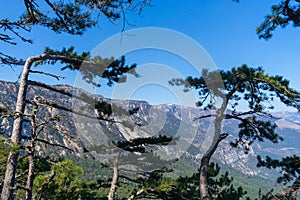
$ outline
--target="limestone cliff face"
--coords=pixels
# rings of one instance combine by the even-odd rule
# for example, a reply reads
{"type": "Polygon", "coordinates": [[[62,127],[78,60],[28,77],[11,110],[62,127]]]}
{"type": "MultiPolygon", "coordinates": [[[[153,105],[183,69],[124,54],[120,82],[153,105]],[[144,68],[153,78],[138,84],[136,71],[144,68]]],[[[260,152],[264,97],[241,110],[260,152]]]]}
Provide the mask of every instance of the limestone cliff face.
{"type": "MultiPolygon", "coordinates": [[[[113,100],[100,96],[92,96],[98,100],[108,102],[112,104],[112,115],[117,123],[113,123],[92,119],[97,116],[93,110],[88,110],[84,111],[90,118],[77,115],[51,107],[45,107],[40,109],[38,115],[40,121],[52,118],[56,116],[60,116],[60,120],[49,124],[41,133],[41,137],[49,142],[64,145],[75,152],[78,155],[85,155],[84,151],[95,145],[105,145],[113,141],[124,140],[128,140],[132,138],[154,136],[160,134],[176,137],[178,140],[175,145],[165,147],[161,148],[165,155],[171,158],[183,158],[192,163],[199,163],[202,155],[208,147],[212,137],[213,122],[208,119],[194,120],[195,118],[208,113],[208,111],[177,105],[168,104],[156,105],[151,105],[144,101],[135,101],[113,100]],[[138,111],[133,116],[126,112],[120,113],[120,108],[127,111],[138,107],[138,111]],[[57,130],[53,129],[55,126],[57,130]]],[[[280,156],[296,154],[300,155],[300,146],[298,142],[300,139],[300,114],[296,113],[283,112],[279,113],[273,113],[278,117],[274,121],[278,126],[278,133],[286,139],[278,144],[272,144],[268,142],[260,143],[256,143],[250,147],[250,152],[246,155],[242,149],[235,149],[229,146],[229,141],[233,140],[238,131],[238,122],[233,120],[224,124],[224,131],[229,132],[231,134],[226,140],[221,143],[220,147],[215,154],[214,158],[225,164],[235,168],[248,175],[267,174],[256,168],[256,157],[258,154],[263,155],[280,156]]],[[[31,100],[36,96],[40,96],[49,101],[78,111],[85,105],[74,98],[65,96],[39,87],[29,87],[27,99],[31,100]]],[[[0,100],[1,106],[4,106],[13,111],[15,106],[18,84],[0,81],[0,100]]],[[[12,118],[0,120],[0,130],[6,138],[8,137],[11,130],[12,118]]],[[[54,86],[73,94],[80,94],[85,92],[80,89],[75,89],[66,85],[54,86]]],[[[71,152],[65,149],[60,148],[59,150],[47,149],[47,153],[58,153],[62,155],[66,155],[71,152]]],[[[30,136],[30,132],[29,123],[24,124],[23,134],[30,136]]],[[[31,106],[29,105],[26,110],[28,115],[31,111],[31,106]]],[[[44,148],[42,145],[38,148],[44,148]]],[[[92,152],[93,156],[97,155],[92,152]]]]}

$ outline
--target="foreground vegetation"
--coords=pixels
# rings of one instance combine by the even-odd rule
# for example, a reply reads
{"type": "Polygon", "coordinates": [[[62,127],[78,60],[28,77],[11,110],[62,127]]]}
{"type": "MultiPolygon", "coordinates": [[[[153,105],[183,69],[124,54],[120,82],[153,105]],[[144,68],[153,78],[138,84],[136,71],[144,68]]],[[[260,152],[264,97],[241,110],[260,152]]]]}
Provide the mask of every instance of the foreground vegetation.
{"type": "MultiPolygon", "coordinates": [[[[221,170],[220,166],[211,160],[220,143],[230,135],[221,128],[225,120],[239,120],[239,135],[229,144],[234,148],[244,148],[246,154],[254,142],[262,142],[266,140],[276,143],[283,139],[276,131],[276,125],[272,123],[270,111],[274,109],[272,102],[276,99],[285,105],[300,110],[300,93],[289,86],[289,81],[280,76],[267,74],[261,67],[255,68],[244,65],[225,71],[216,71],[203,70],[201,76],[170,80],[170,84],[177,86],[184,86],[184,90],[196,90],[199,94],[198,106],[215,112],[202,116],[197,119],[212,118],[214,122],[213,143],[203,155],[197,172],[184,176],[177,176],[172,172],[176,170],[172,165],[176,160],[168,161],[153,153],[152,149],[158,146],[166,146],[174,144],[178,138],[168,137],[164,135],[126,140],[115,137],[107,149],[113,157],[109,159],[114,169],[109,169],[102,163],[94,161],[84,161],[73,156],[73,160],[50,153],[60,149],[73,150],[65,145],[45,139],[42,135],[50,133],[44,130],[48,128],[65,138],[71,136],[57,125],[63,117],[52,112],[50,116],[40,116],[44,109],[58,109],[80,116],[107,123],[119,123],[130,129],[143,125],[133,121],[119,121],[115,119],[127,112],[131,116],[138,112],[138,107],[128,111],[117,107],[117,112],[113,113],[111,103],[97,100],[84,94],[76,95],[35,80],[30,80],[32,73],[61,80],[61,76],[44,71],[33,70],[33,66],[53,65],[59,66],[61,70],[71,70],[78,71],[86,82],[95,87],[100,87],[95,78],[106,80],[110,87],[113,83],[126,81],[126,72],[139,76],[135,71],[137,64],[127,65],[124,58],[103,58],[99,56],[91,57],[88,52],[77,53],[73,47],[54,50],[47,47],[41,54],[22,59],[0,51],[0,64],[8,66],[16,65],[23,66],[16,102],[15,110],[11,111],[5,106],[0,107],[0,119],[13,119],[12,131],[1,133],[7,136],[0,139],[1,196],[2,200],[19,199],[128,199],[201,199],[249,199],[248,194],[243,184],[234,182],[226,170],[221,170]],[[73,98],[82,103],[80,108],[73,109],[58,102],[52,102],[40,96],[28,99],[28,85],[34,85],[73,98]],[[242,100],[247,104],[247,110],[238,110],[242,100]],[[25,133],[24,124],[29,124],[29,132],[25,133]],[[121,165],[129,165],[132,167],[124,170],[121,165]],[[156,167],[160,163],[164,167],[156,167]],[[95,176],[94,168],[98,169],[95,176]]],[[[0,41],[10,45],[15,45],[19,42],[33,43],[26,35],[34,27],[43,26],[58,34],[82,35],[86,30],[96,25],[99,16],[105,15],[109,20],[123,22],[123,31],[128,22],[126,16],[128,12],[141,12],[144,7],[151,5],[149,0],[112,0],[96,1],[92,0],[58,1],[47,0],[43,1],[24,0],[24,12],[15,20],[1,19],[0,24],[0,41]]],[[[296,155],[277,160],[269,157],[258,157],[258,166],[282,171],[277,181],[286,185],[284,189],[278,191],[271,187],[268,191],[258,193],[257,199],[297,199],[300,186],[300,157],[296,155]]],[[[296,27],[300,26],[300,2],[286,0],[272,6],[272,12],[257,30],[260,38],[270,39],[276,27],[285,27],[290,21],[296,27]]],[[[101,147],[94,146],[95,151],[101,147]]]]}

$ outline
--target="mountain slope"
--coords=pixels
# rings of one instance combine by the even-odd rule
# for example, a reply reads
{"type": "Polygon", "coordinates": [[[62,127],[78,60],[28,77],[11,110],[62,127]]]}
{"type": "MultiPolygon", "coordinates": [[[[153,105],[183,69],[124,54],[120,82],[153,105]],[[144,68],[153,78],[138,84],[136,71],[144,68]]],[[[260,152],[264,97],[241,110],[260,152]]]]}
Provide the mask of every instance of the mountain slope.
{"type": "MultiPolygon", "coordinates": [[[[57,143],[62,144],[75,151],[76,155],[85,155],[84,150],[93,146],[106,145],[112,141],[128,139],[139,137],[147,137],[162,134],[179,138],[175,145],[172,145],[162,148],[155,149],[156,153],[171,159],[178,158],[186,161],[192,165],[198,165],[201,158],[202,154],[208,147],[212,137],[212,122],[208,119],[198,120],[194,120],[195,118],[208,113],[207,111],[176,105],[166,104],[153,106],[144,101],[134,101],[112,100],[96,95],[95,99],[112,103],[112,109],[115,120],[124,123],[111,123],[81,116],[49,107],[41,108],[39,114],[40,120],[53,117],[59,115],[63,116],[58,124],[59,128],[70,134],[68,137],[50,129],[45,129],[43,136],[45,140],[57,143]],[[119,107],[129,110],[135,108],[140,108],[135,115],[123,114],[119,116],[118,111],[119,107]],[[135,123],[140,125],[132,125],[135,123]]],[[[269,142],[255,143],[248,154],[244,154],[243,149],[234,149],[230,147],[229,141],[233,140],[238,130],[238,122],[234,120],[224,123],[224,130],[232,134],[220,146],[214,155],[214,159],[247,175],[259,175],[265,177],[271,176],[270,171],[256,168],[256,155],[268,155],[278,157],[296,154],[300,155],[300,146],[298,142],[300,139],[300,113],[294,113],[282,112],[273,114],[277,117],[273,120],[278,126],[277,131],[285,140],[278,144],[272,144],[269,142]]],[[[29,87],[27,98],[29,101],[36,96],[40,96],[49,101],[74,109],[79,109],[83,104],[77,100],[39,87],[29,87]]],[[[1,104],[13,111],[15,106],[18,84],[0,81],[0,100],[1,104]]],[[[12,123],[12,119],[7,120],[3,119],[0,122],[7,138],[11,129],[12,123]]],[[[66,85],[54,86],[73,94],[80,94],[85,92],[80,89],[75,89],[66,85]]],[[[91,151],[89,154],[103,162],[106,152],[100,152],[91,151]]],[[[29,125],[25,123],[23,131],[24,136],[30,134],[29,125]]],[[[63,155],[71,153],[64,149],[60,149],[58,152],[63,155]]],[[[85,111],[91,116],[96,116],[92,111],[85,111]]],[[[30,113],[31,106],[28,106],[25,112],[30,113]]]]}

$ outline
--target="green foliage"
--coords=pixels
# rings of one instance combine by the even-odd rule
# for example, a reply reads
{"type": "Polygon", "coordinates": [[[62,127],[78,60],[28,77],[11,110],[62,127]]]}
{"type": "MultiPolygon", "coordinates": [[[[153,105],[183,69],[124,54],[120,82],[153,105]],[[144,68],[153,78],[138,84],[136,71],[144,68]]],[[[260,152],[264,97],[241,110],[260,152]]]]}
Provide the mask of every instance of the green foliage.
{"type": "MultiPolygon", "coordinates": [[[[235,168],[230,167],[226,165],[220,164],[219,163],[220,169],[220,173],[224,173],[227,171],[235,179],[232,181],[232,185],[236,187],[236,188],[241,187],[246,191],[247,191],[247,196],[251,199],[257,199],[260,190],[262,194],[266,193],[270,190],[271,186],[273,187],[274,191],[279,191],[282,187],[282,185],[278,184],[276,184],[276,180],[274,179],[277,174],[278,173],[274,171],[270,172],[270,176],[268,177],[262,177],[259,175],[247,175],[235,168]]],[[[255,160],[252,160],[248,162],[255,162],[255,160]]]]}
{"type": "Polygon", "coordinates": [[[129,141],[119,141],[114,143],[117,147],[129,152],[136,152],[145,153],[146,151],[146,146],[153,145],[167,145],[174,141],[175,140],[171,137],[170,137],[163,135],[159,135],[158,137],[154,136],[155,137],[140,138],[136,138],[132,139],[129,141]]]}
{"type": "Polygon", "coordinates": [[[209,167],[208,174],[209,180],[208,178],[209,191],[212,198],[215,199],[226,200],[224,199],[230,200],[234,200],[234,199],[238,200],[245,196],[248,193],[241,187],[235,188],[232,183],[233,179],[234,178],[230,177],[227,171],[223,174],[219,175],[220,171],[220,167],[217,164],[211,163],[209,167]]]}
{"type": "Polygon", "coordinates": [[[160,169],[162,170],[157,170],[150,173],[149,173],[147,178],[141,179],[140,179],[142,186],[143,184],[143,189],[146,193],[142,195],[146,198],[148,198],[153,197],[157,199],[173,199],[174,195],[174,191],[173,190],[178,187],[179,184],[177,180],[165,177],[162,175],[168,170],[166,169],[160,169]]]}
{"type": "Polygon", "coordinates": [[[111,169],[99,161],[92,158],[84,158],[73,155],[69,155],[68,158],[73,161],[75,165],[81,167],[83,170],[84,168],[84,173],[77,176],[81,177],[79,178],[86,182],[88,181],[92,181],[102,179],[103,184],[105,182],[109,183],[108,182],[107,180],[112,174],[112,169],[111,169]]]}
{"type": "MultiPolygon", "coordinates": [[[[221,97],[226,104],[227,109],[233,110],[230,113],[224,114],[224,119],[232,119],[240,121],[239,127],[240,131],[237,139],[231,143],[235,148],[240,144],[244,146],[246,150],[255,140],[261,141],[268,140],[275,143],[283,139],[275,132],[276,125],[268,121],[272,116],[268,112],[275,108],[272,103],[275,99],[279,100],[287,106],[300,110],[300,93],[289,87],[289,81],[278,75],[274,76],[268,75],[261,67],[257,68],[251,68],[246,65],[241,66],[236,68],[235,67],[228,71],[213,71],[203,70],[201,78],[187,77],[185,80],[181,79],[173,79],[168,82],[172,85],[183,85],[186,91],[193,89],[198,90],[200,100],[197,105],[205,109],[216,109],[214,98],[221,97]],[[238,106],[244,103],[248,106],[248,111],[241,111],[237,110],[238,106]]],[[[204,117],[214,117],[216,116],[210,115],[204,117]]]]}
{"type": "MultiPolygon", "coordinates": [[[[52,165],[49,160],[52,160],[48,157],[43,157],[45,158],[39,157],[38,157],[34,159],[35,170],[35,174],[38,174],[46,172],[51,170],[51,167],[52,165]]],[[[17,170],[19,174],[21,174],[28,170],[29,163],[27,157],[28,156],[23,156],[25,157],[20,157],[19,162],[18,160],[18,165],[17,170]]],[[[20,153],[23,154],[23,153],[24,152],[20,153]]]]}
{"type": "Polygon", "coordinates": [[[33,1],[28,1],[26,0],[25,3],[27,10],[25,14],[21,16],[21,21],[24,21],[26,26],[39,25],[45,26],[45,27],[49,28],[55,32],[59,33],[64,32],[75,35],[79,35],[83,34],[86,29],[95,25],[95,22],[91,18],[89,12],[85,11],[82,11],[80,4],[76,3],[53,3],[50,1],[45,1],[52,10],[53,14],[52,15],[48,13],[44,13],[40,9],[37,3],[33,1]]]}
{"type": "Polygon", "coordinates": [[[257,166],[260,167],[265,167],[271,169],[271,168],[276,169],[280,169],[280,171],[282,175],[278,177],[277,181],[278,183],[282,183],[285,185],[289,184],[289,186],[283,190],[278,193],[274,195],[272,190],[264,195],[262,197],[263,200],[270,200],[274,199],[275,196],[277,198],[275,199],[286,200],[294,200],[299,199],[300,195],[299,193],[300,185],[300,157],[295,155],[293,156],[289,156],[285,157],[281,160],[273,159],[268,156],[264,159],[262,159],[259,155],[258,158],[258,162],[257,166]]]}
{"type": "MultiPolygon", "coordinates": [[[[254,116],[250,116],[252,117],[247,117],[242,119],[241,121],[242,121],[239,125],[239,130],[238,139],[237,139],[229,144],[234,147],[238,147],[238,143],[243,143],[243,141],[248,141],[248,145],[250,145],[256,140],[262,142],[266,139],[274,143],[278,143],[280,141],[284,139],[276,133],[275,130],[277,126],[269,121],[263,121],[259,120],[254,116]]],[[[248,146],[245,146],[246,150],[246,153],[249,149],[248,146]]]]}
{"type": "MultiPolygon", "coordinates": [[[[138,112],[139,108],[135,108],[128,110],[125,109],[116,104],[112,103],[112,104],[107,102],[103,100],[96,100],[91,96],[90,96],[85,93],[81,93],[79,97],[79,98],[85,102],[85,104],[79,108],[80,112],[84,113],[89,115],[90,112],[94,112],[96,109],[96,114],[98,119],[100,120],[104,120],[112,122],[114,122],[114,117],[116,117],[127,116],[136,114],[138,112]]],[[[129,130],[133,131],[135,127],[139,125],[139,124],[133,122],[128,120],[122,120],[120,123],[125,127],[131,129],[129,130]]]]}
{"type": "Polygon", "coordinates": [[[97,109],[99,116],[97,117],[102,118],[103,118],[111,116],[112,112],[112,105],[104,101],[98,101],[96,100],[92,97],[84,93],[80,94],[80,96],[81,100],[82,98],[86,104],[87,105],[80,107],[81,111],[84,111],[86,108],[89,111],[96,109],[97,109]]]}
{"type": "Polygon", "coordinates": [[[55,63],[60,62],[63,66],[61,70],[67,69],[80,71],[84,80],[91,84],[95,86],[100,87],[99,83],[95,82],[95,78],[102,78],[108,80],[107,85],[111,86],[115,82],[122,82],[126,81],[125,73],[129,73],[137,77],[139,77],[135,70],[137,64],[133,64],[129,66],[125,64],[125,58],[123,55],[120,59],[110,58],[102,58],[98,56],[91,58],[88,52],[84,52],[80,54],[74,51],[74,46],[69,48],[64,48],[60,51],[49,49],[51,48],[46,48],[45,53],[51,55],[63,56],[67,58],[73,58],[73,60],[67,59],[61,59],[60,61],[56,60],[43,60],[35,63],[37,67],[37,65],[48,64],[54,65],[55,63]]]}
{"type": "MultiPolygon", "coordinates": [[[[263,23],[258,27],[257,27],[256,31],[260,39],[262,38],[268,40],[266,39],[270,39],[273,35],[273,33],[276,29],[278,27],[284,28],[291,23],[295,27],[299,27],[300,25],[300,2],[297,0],[281,0],[279,3],[271,6],[271,13],[265,16],[265,19],[263,23]]],[[[234,0],[232,1],[239,2],[240,2],[240,0],[234,0]]]]}
{"type": "Polygon", "coordinates": [[[186,90],[190,90],[192,88],[198,90],[201,101],[199,103],[200,106],[206,106],[207,95],[212,94],[216,96],[223,96],[225,95],[230,102],[229,103],[233,109],[240,104],[242,99],[248,103],[248,107],[254,112],[260,112],[266,109],[275,109],[271,106],[267,107],[265,103],[274,101],[275,96],[276,97],[288,106],[298,108],[299,110],[299,93],[289,87],[289,81],[280,76],[271,76],[265,73],[265,72],[261,67],[257,68],[251,68],[246,65],[241,66],[236,68],[235,67],[228,71],[214,71],[210,72],[204,69],[200,78],[187,77],[186,80],[178,79],[173,79],[168,82],[172,85],[184,85],[186,90]]]}
{"type": "MultiPolygon", "coordinates": [[[[144,195],[153,196],[159,199],[185,199],[194,200],[199,199],[199,173],[195,173],[189,177],[184,177],[180,176],[177,180],[166,178],[162,175],[163,171],[154,171],[149,177],[149,179],[144,180],[143,185],[148,187],[144,187],[146,194],[144,195]]],[[[246,197],[245,196],[247,193],[240,187],[236,187],[232,184],[233,178],[228,176],[228,172],[223,173],[225,174],[220,174],[220,168],[217,164],[211,163],[208,170],[208,180],[209,192],[212,198],[218,200],[239,200],[246,197]]]]}
{"type": "Polygon", "coordinates": [[[129,166],[134,166],[135,170],[138,172],[146,173],[155,170],[164,168],[168,165],[177,161],[177,159],[172,159],[164,158],[160,155],[159,155],[152,151],[155,150],[157,146],[162,146],[171,145],[175,143],[177,139],[163,135],[150,137],[140,138],[135,138],[128,141],[120,141],[112,143],[117,147],[117,151],[124,151],[120,155],[119,161],[118,165],[129,166]]]}
{"type": "MultiPolygon", "coordinates": [[[[24,0],[24,10],[22,15],[14,21],[8,18],[4,19],[0,19],[0,28],[2,32],[0,36],[0,41],[10,44],[17,45],[16,38],[24,42],[32,43],[33,41],[25,36],[24,36],[26,32],[31,32],[32,26],[43,26],[57,33],[67,33],[73,35],[81,35],[88,29],[96,25],[100,16],[106,16],[109,20],[114,21],[123,18],[123,26],[122,30],[124,30],[125,26],[128,22],[126,16],[127,11],[140,13],[145,6],[150,6],[150,0],[101,0],[101,2],[93,0],[82,0],[60,1],[46,0],[42,1],[30,0],[24,0]]],[[[0,52],[0,63],[12,65],[24,65],[24,60],[16,58],[3,52],[0,52]]]]}
{"type": "Polygon", "coordinates": [[[45,173],[45,174],[37,176],[34,181],[34,191],[38,196],[39,194],[41,199],[94,199],[94,193],[90,188],[95,187],[95,182],[84,182],[78,178],[78,174],[79,175],[83,173],[83,169],[75,165],[74,165],[73,161],[69,160],[63,160],[63,161],[56,163],[51,166],[51,171],[45,173]]]}
{"type": "Polygon", "coordinates": [[[105,0],[100,2],[92,0],[76,0],[64,2],[63,1],[57,2],[53,2],[50,0],[45,0],[46,5],[50,11],[46,12],[41,9],[46,9],[41,2],[32,1],[26,0],[25,4],[27,12],[20,19],[25,22],[27,26],[32,25],[39,25],[44,26],[51,29],[57,33],[66,32],[70,34],[83,34],[86,29],[91,27],[95,25],[99,16],[104,15],[111,20],[114,21],[122,17],[124,17],[126,10],[134,9],[142,9],[143,7],[148,5],[148,1],[132,0],[121,1],[119,0],[105,0]]]}
{"type": "Polygon", "coordinates": [[[284,158],[281,160],[273,159],[268,156],[264,159],[261,158],[261,156],[258,156],[258,162],[257,166],[260,167],[265,167],[270,169],[273,168],[275,169],[280,167],[282,176],[281,176],[277,179],[278,183],[284,182],[282,183],[287,184],[288,182],[295,181],[295,184],[300,184],[300,179],[299,181],[300,175],[300,157],[295,155],[293,156],[288,156],[284,158]]]}
{"type": "Polygon", "coordinates": [[[279,4],[275,5],[272,6],[271,10],[272,10],[271,14],[269,14],[265,17],[265,21],[257,28],[257,33],[260,39],[261,38],[268,39],[272,37],[272,34],[278,26],[283,28],[285,27],[290,23],[292,23],[294,27],[299,27],[300,25],[300,2],[297,0],[281,0],[279,4]]]}
{"type": "MultiPolygon", "coordinates": [[[[188,77],[185,80],[181,79],[173,79],[168,82],[172,85],[183,85],[186,92],[193,88],[199,92],[200,101],[196,104],[205,109],[215,110],[217,114],[210,114],[198,117],[198,119],[207,118],[215,118],[215,135],[216,139],[211,147],[202,159],[209,160],[211,156],[217,148],[220,141],[227,137],[230,133],[222,133],[221,123],[225,120],[235,119],[239,121],[239,132],[237,138],[229,143],[234,147],[243,146],[247,154],[251,146],[256,140],[261,141],[268,140],[275,143],[283,139],[275,131],[276,125],[269,121],[273,116],[268,112],[274,108],[272,102],[277,99],[287,106],[293,107],[300,110],[300,93],[294,90],[289,87],[289,81],[278,75],[274,76],[268,75],[261,67],[257,68],[249,68],[246,64],[236,68],[235,67],[228,71],[210,71],[205,68],[202,72],[202,76],[198,78],[188,77]],[[248,108],[246,111],[238,110],[239,106],[244,102],[248,108]],[[217,104],[221,102],[221,107],[217,104]]],[[[216,191],[215,188],[210,188],[210,196],[214,199],[220,198],[222,199],[226,198],[231,199],[245,194],[241,188],[235,190],[231,187],[230,187],[216,195],[211,192],[216,191]],[[221,196],[223,192],[225,196],[221,196]]],[[[217,187],[224,184],[228,186],[232,180],[228,179],[228,174],[223,175],[219,182],[214,182],[213,186],[217,187]]],[[[211,172],[203,170],[204,176],[211,172]]],[[[201,163],[200,170],[205,163],[201,163]]],[[[200,191],[202,192],[206,194],[206,191],[200,191]]],[[[217,166],[216,171],[219,171],[217,166]]]]}
{"type": "MultiPolygon", "coordinates": [[[[3,178],[6,166],[7,158],[9,151],[7,148],[7,147],[5,143],[5,139],[1,137],[0,138],[0,175],[1,179],[0,177],[1,181],[2,179],[3,178]]],[[[2,181],[0,182],[2,183],[2,181]]]]}

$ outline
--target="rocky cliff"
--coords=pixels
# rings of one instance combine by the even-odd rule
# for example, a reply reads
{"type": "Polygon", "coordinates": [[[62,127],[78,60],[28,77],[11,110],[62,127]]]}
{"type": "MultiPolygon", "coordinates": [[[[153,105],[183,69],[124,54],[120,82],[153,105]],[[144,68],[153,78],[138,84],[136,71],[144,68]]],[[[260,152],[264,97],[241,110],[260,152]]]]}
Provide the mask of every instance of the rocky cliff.
{"type": "MultiPolygon", "coordinates": [[[[104,101],[112,104],[112,114],[110,119],[114,119],[115,123],[107,121],[99,121],[95,112],[91,109],[87,110],[83,110],[85,104],[73,97],[71,97],[39,87],[30,86],[28,91],[27,98],[28,102],[38,95],[49,102],[78,111],[82,111],[87,116],[82,116],[55,108],[49,106],[39,108],[38,117],[39,122],[41,122],[59,116],[59,120],[51,122],[44,127],[40,134],[43,139],[50,142],[66,146],[68,148],[59,148],[59,150],[54,150],[49,148],[47,153],[57,153],[65,155],[74,151],[77,155],[86,156],[87,151],[89,155],[99,159],[103,159],[104,154],[95,152],[91,147],[98,146],[104,146],[113,141],[124,140],[128,140],[133,138],[154,136],[160,134],[170,136],[177,138],[176,144],[171,145],[155,149],[155,151],[165,157],[183,159],[191,163],[199,163],[203,153],[208,147],[211,141],[213,128],[213,122],[208,119],[196,120],[194,119],[209,112],[195,108],[169,104],[157,105],[151,105],[144,101],[135,101],[113,100],[105,98],[99,95],[94,96],[86,93],[82,90],[65,85],[59,85],[54,87],[75,95],[86,94],[98,101],[104,101]],[[132,115],[128,111],[134,109],[138,107],[138,111],[132,115]],[[122,107],[123,112],[119,113],[122,107]]],[[[300,154],[300,146],[298,142],[300,139],[300,113],[279,112],[281,113],[274,113],[274,122],[278,126],[277,131],[285,140],[278,144],[273,144],[269,142],[255,143],[250,149],[249,153],[245,154],[243,149],[237,149],[230,147],[229,142],[234,139],[238,131],[238,122],[234,120],[224,123],[224,130],[231,134],[226,140],[222,142],[214,157],[222,163],[239,170],[248,175],[258,175],[267,176],[268,172],[256,168],[256,155],[269,155],[277,157],[295,154],[300,154]]],[[[14,110],[15,106],[18,84],[8,82],[0,81],[0,102],[2,106],[7,107],[10,111],[14,110]]],[[[0,119],[1,131],[4,137],[9,137],[12,125],[12,118],[0,119]]],[[[29,123],[24,123],[23,135],[31,136],[29,123]]],[[[33,105],[29,104],[26,108],[26,114],[30,114],[33,105]]]]}

